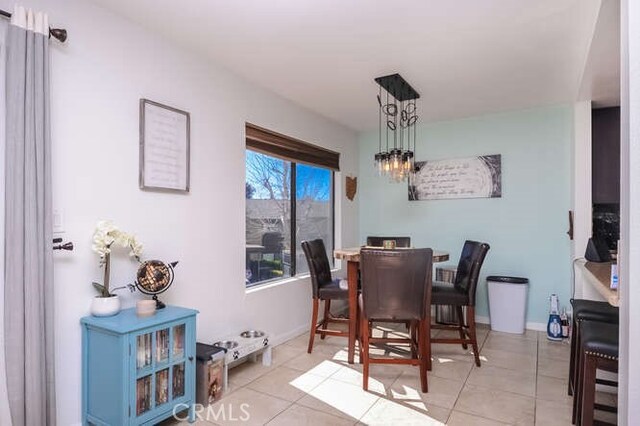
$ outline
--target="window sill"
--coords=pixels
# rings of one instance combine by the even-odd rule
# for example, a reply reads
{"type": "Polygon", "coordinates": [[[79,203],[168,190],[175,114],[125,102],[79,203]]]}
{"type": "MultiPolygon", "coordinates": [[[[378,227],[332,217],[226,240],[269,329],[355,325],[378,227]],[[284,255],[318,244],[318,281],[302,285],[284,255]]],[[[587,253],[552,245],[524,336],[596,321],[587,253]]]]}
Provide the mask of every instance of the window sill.
{"type": "MultiPolygon", "coordinates": [[[[249,287],[245,289],[245,293],[248,294],[256,293],[258,292],[294,282],[300,281],[306,279],[310,277],[310,273],[306,273],[294,276],[267,282],[249,287]]],[[[340,269],[332,269],[332,274],[336,273],[340,271],[340,269]]]]}

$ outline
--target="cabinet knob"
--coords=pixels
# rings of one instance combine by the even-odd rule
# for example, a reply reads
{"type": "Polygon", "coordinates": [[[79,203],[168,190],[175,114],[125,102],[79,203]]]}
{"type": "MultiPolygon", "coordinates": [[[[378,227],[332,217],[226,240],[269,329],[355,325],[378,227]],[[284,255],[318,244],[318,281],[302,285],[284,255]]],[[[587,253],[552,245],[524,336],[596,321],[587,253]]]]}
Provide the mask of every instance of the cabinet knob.
{"type": "Polygon", "coordinates": [[[188,360],[192,362],[193,360],[193,356],[189,356],[188,359],[188,360]]]}

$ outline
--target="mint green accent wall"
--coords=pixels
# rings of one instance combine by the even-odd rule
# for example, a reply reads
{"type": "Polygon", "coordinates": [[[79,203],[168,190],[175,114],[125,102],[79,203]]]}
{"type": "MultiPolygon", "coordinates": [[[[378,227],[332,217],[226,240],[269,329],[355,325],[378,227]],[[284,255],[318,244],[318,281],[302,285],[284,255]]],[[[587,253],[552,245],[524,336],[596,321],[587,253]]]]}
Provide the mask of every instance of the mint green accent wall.
{"type": "Polygon", "coordinates": [[[565,106],[518,111],[418,126],[417,159],[421,161],[481,155],[502,154],[502,198],[423,201],[408,201],[407,185],[391,183],[374,175],[373,157],[378,148],[378,132],[362,134],[360,138],[360,166],[358,194],[360,206],[360,241],[365,242],[367,235],[411,235],[413,246],[443,249],[451,253],[451,262],[456,264],[465,238],[486,242],[492,246],[483,267],[477,295],[477,315],[489,316],[486,275],[511,275],[528,277],[530,281],[527,312],[527,322],[547,322],[549,294],[558,293],[562,305],[568,305],[571,289],[570,242],[566,233],[568,226],[567,212],[571,202],[571,161],[573,126],[572,108],[565,106]]]}

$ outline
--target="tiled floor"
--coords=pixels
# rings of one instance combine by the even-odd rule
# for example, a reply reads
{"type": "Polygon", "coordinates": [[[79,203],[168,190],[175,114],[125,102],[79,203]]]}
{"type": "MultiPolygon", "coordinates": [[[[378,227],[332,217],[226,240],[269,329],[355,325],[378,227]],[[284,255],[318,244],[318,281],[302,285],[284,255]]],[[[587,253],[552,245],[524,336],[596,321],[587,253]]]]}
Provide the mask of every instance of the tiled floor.
{"type": "MultiPolygon", "coordinates": [[[[471,353],[456,345],[433,345],[433,370],[428,374],[429,393],[420,393],[418,368],[410,366],[375,365],[371,367],[370,392],[363,392],[360,364],[349,365],[346,361],[346,339],[340,338],[317,339],[313,354],[306,353],[308,335],[304,334],[275,348],[273,354],[273,365],[268,368],[258,363],[246,363],[230,371],[230,389],[222,400],[201,413],[202,424],[299,425],[479,425],[571,425],[571,398],[566,395],[569,348],[567,342],[549,342],[543,333],[528,330],[523,336],[491,332],[485,326],[479,325],[479,338],[482,368],[475,367],[471,353]]],[[[610,395],[598,394],[602,402],[613,403],[616,399],[610,395]]],[[[377,333],[402,333],[393,328],[378,328],[377,333]]]]}

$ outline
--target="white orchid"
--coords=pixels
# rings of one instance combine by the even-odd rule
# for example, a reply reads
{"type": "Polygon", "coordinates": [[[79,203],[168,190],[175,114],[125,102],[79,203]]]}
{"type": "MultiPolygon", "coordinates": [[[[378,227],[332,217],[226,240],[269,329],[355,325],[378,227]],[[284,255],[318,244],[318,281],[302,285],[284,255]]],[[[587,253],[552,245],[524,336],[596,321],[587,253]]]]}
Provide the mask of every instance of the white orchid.
{"type": "Polygon", "coordinates": [[[103,297],[107,297],[111,294],[109,290],[109,282],[110,260],[111,246],[114,244],[124,247],[130,247],[129,255],[139,261],[143,250],[143,246],[137,239],[135,235],[126,233],[118,228],[111,221],[103,220],[97,223],[93,236],[92,250],[100,256],[100,266],[105,266],[105,271],[104,284],[93,283],[94,287],[98,290],[103,297]]]}
{"type": "Polygon", "coordinates": [[[143,249],[143,245],[136,238],[134,234],[129,240],[129,245],[131,249],[129,254],[131,257],[135,257],[139,262],[143,249]]]}
{"type": "Polygon", "coordinates": [[[101,263],[104,263],[106,255],[111,253],[111,246],[114,244],[124,247],[130,247],[130,256],[134,257],[139,260],[142,253],[143,247],[141,243],[137,239],[135,235],[127,233],[119,229],[110,221],[103,220],[98,222],[93,237],[92,249],[101,257],[101,263]]]}
{"type": "Polygon", "coordinates": [[[128,234],[124,232],[120,231],[115,231],[114,234],[114,242],[118,245],[124,248],[128,246],[132,237],[128,234]]]}

